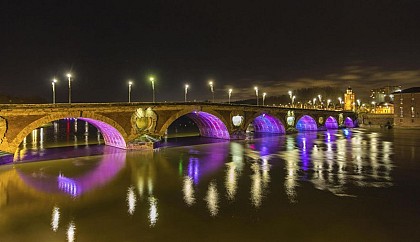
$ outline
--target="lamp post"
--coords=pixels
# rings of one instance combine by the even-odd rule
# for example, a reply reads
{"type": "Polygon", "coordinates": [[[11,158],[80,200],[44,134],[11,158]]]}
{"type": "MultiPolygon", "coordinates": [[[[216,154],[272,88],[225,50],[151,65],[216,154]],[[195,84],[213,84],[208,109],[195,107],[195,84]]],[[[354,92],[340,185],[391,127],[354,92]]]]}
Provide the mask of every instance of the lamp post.
{"type": "Polygon", "coordinates": [[[342,102],[342,98],[340,97],[338,97],[339,103],[340,108],[341,108],[342,102]]]}
{"type": "Polygon", "coordinates": [[[154,84],[155,78],[152,76],[150,76],[149,79],[151,83],[152,87],[152,96],[153,94],[152,98],[152,102],[155,102],[155,88],[154,84]]]}
{"type": "Polygon", "coordinates": [[[326,109],[329,109],[329,104],[331,103],[331,99],[328,99],[327,101],[327,105],[326,109]]]}
{"type": "Polygon", "coordinates": [[[263,101],[263,107],[265,104],[265,98],[267,94],[267,93],[264,92],[263,95],[263,99],[262,97],[263,101]]]}
{"type": "Polygon", "coordinates": [[[187,83],[185,86],[185,90],[184,101],[187,102],[187,95],[189,86],[187,83]]]}
{"type": "Polygon", "coordinates": [[[68,101],[70,105],[71,103],[71,77],[72,77],[71,73],[67,73],[66,75],[68,79],[68,101]]]}
{"type": "Polygon", "coordinates": [[[210,91],[211,89],[212,95],[212,101],[214,104],[214,90],[213,81],[209,81],[210,91]]]}
{"type": "Polygon", "coordinates": [[[55,78],[54,78],[52,82],[52,95],[53,93],[52,101],[54,105],[56,102],[55,86],[55,85],[57,81],[55,78]]]}
{"type": "Polygon", "coordinates": [[[317,107],[315,106],[316,104],[316,98],[313,98],[313,105],[314,109],[317,107]]]}
{"type": "Polygon", "coordinates": [[[259,101],[258,98],[259,100],[258,95],[258,88],[256,85],[254,88],[256,95],[256,104],[258,107],[259,103],[259,101]]]}
{"type": "Polygon", "coordinates": [[[294,107],[294,101],[296,97],[295,94],[292,98],[292,107],[294,107]]]}
{"type": "Polygon", "coordinates": [[[228,101],[229,105],[231,103],[231,99],[232,91],[234,90],[230,89],[228,91],[228,97],[229,103],[228,101]]]}
{"type": "Polygon", "coordinates": [[[128,102],[131,103],[131,94],[132,86],[133,82],[131,81],[129,81],[128,84],[128,102]]]}

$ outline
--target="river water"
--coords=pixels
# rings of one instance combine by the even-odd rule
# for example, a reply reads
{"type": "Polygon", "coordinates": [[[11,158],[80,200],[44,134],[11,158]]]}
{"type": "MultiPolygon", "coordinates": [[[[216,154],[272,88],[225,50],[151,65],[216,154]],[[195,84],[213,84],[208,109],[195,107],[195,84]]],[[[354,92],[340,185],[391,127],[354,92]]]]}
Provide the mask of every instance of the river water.
{"type": "Polygon", "coordinates": [[[344,129],[339,130],[255,138],[242,141],[225,141],[207,144],[166,147],[153,151],[126,151],[101,145],[90,145],[99,137],[95,133],[84,140],[85,145],[67,148],[39,149],[39,145],[27,144],[36,147],[32,150],[22,145],[17,158],[35,157],[36,162],[16,162],[0,166],[0,241],[245,241],[420,241],[420,130],[378,130],[344,129]],[[73,157],[75,153],[88,156],[73,157]]]}

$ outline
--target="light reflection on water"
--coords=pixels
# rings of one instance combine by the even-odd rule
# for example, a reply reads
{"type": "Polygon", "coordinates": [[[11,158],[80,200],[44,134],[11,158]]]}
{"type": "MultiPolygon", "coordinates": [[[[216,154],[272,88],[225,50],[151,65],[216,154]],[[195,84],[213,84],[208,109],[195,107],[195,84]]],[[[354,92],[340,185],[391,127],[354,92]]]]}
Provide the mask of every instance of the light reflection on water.
{"type": "MultiPolygon", "coordinates": [[[[0,190],[4,195],[0,201],[0,235],[4,238],[27,238],[36,234],[26,228],[18,234],[11,224],[20,224],[19,216],[25,216],[26,220],[38,221],[40,212],[47,214],[44,221],[49,225],[45,231],[39,228],[42,233],[58,240],[64,238],[70,241],[74,239],[112,241],[122,236],[128,240],[144,238],[159,240],[173,236],[187,240],[202,239],[199,235],[209,230],[220,230],[220,226],[232,226],[230,233],[243,240],[271,238],[269,234],[260,234],[252,226],[262,229],[259,224],[278,236],[305,236],[306,232],[298,235],[287,232],[305,226],[308,234],[313,234],[320,225],[300,218],[316,216],[320,223],[355,216],[357,221],[370,221],[377,213],[355,215],[346,209],[354,206],[362,210],[377,210],[376,202],[367,195],[372,192],[386,198],[388,192],[402,187],[395,187],[395,170],[398,166],[395,153],[400,150],[395,148],[395,141],[386,134],[345,129],[332,131],[300,133],[292,135],[194,146],[161,149],[154,152],[123,151],[116,149],[105,149],[103,155],[3,166],[0,172],[0,190]],[[99,235],[94,233],[95,225],[104,228],[104,233],[99,235]],[[22,206],[28,207],[24,212],[20,210],[22,206]],[[89,210],[89,216],[83,215],[89,210]],[[242,225],[236,229],[235,224],[242,225]],[[188,227],[195,228],[189,232],[188,227]],[[218,221],[219,225],[210,222],[218,221]],[[77,238],[75,236],[77,223],[77,238]]],[[[359,236],[376,232],[359,228],[350,221],[345,223],[349,233],[359,236]]],[[[226,240],[231,237],[223,233],[217,233],[213,239],[226,240]]],[[[404,157],[413,155],[409,151],[404,157]]]]}

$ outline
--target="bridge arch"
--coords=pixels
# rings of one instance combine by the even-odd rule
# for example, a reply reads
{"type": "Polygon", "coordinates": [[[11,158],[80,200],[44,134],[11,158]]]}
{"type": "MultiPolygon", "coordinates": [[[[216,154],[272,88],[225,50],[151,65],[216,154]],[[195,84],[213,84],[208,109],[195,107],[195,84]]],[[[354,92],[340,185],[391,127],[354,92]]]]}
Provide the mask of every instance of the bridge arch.
{"type": "Polygon", "coordinates": [[[325,128],[328,129],[338,129],[338,125],[339,127],[337,120],[332,116],[330,116],[326,119],[325,124],[325,128]]]}
{"type": "Polygon", "coordinates": [[[304,116],[300,117],[296,124],[296,129],[299,131],[316,131],[318,130],[317,123],[314,118],[308,115],[302,115],[304,116]]]}
{"type": "Polygon", "coordinates": [[[346,117],[344,121],[344,123],[345,127],[350,128],[354,128],[355,126],[354,122],[350,117],[346,117]]]}
{"type": "Polygon", "coordinates": [[[282,121],[275,116],[270,114],[265,113],[261,113],[256,115],[253,119],[248,122],[252,123],[254,128],[254,132],[259,133],[271,133],[284,134],[285,132],[285,127],[282,121]]]}
{"type": "Polygon", "coordinates": [[[226,121],[221,115],[216,112],[212,111],[198,111],[195,109],[185,109],[173,115],[163,124],[161,130],[160,128],[159,134],[163,134],[166,130],[174,121],[183,116],[186,116],[192,120],[196,123],[199,130],[201,136],[206,137],[218,138],[223,139],[230,139],[230,135],[226,125],[226,121]]]}
{"type": "Polygon", "coordinates": [[[12,149],[16,150],[24,139],[27,136],[34,130],[38,128],[47,123],[58,120],[68,118],[75,118],[86,121],[96,127],[101,133],[104,139],[105,144],[111,146],[124,149],[126,148],[126,142],[124,137],[127,137],[125,130],[117,123],[111,119],[101,115],[97,114],[92,114],[85,117],[79,117],[79,115],[75,115],[70,113],[65,115],[50,115],[42,117],[32,122],[20,131],[10,143],[9,143],[12,149]]]}

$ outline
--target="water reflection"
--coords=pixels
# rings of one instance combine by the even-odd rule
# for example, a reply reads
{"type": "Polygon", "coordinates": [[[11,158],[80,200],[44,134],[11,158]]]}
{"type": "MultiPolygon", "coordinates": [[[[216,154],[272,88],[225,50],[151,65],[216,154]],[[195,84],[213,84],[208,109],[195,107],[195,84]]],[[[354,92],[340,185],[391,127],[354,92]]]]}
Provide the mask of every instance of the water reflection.
{"type": "Polygon", "coordinates": [[[71,221],[68,226],[67,233],[67,240],[68,242],[72,242],[75,241],[76,231],[76,227],[74,222],[72,221],[71,221]]]}
{"type": "Polygon", "coordinates": [[[25,164],[18,164],[16,167],[17,172],[23,181],[30,186],[36,188],[37,190],[49,193],[59,193],[63,192],[73,197],[79,196],[86,192],[93,190],[104,185],[113,179],[118,172],[125,166],[126,152],[112,147],[104,147],[104,154],[99,162],[89,171],[81,175],[73,176],[67,175],[67,173],[72,173],[73,168],[79,164],[75,163],[69,169],[59,168],[59,170],[51,170],[41,166],[38,170],[27,170],[25,164]]]}
{"type": "Polygon", "coordinates": [[[215,216],[218,214],[219,210],[219,197],[217,189],[216,184],[213,180],[209,185],[208,187],[207,194],[205,198],[206,204],[207,202],[207,207],[209,211],[211,216],[215,216]]]}
{"type": "Polygon", "coordinates": [[[356,196],[350,193],[347,187],[353,185],[383,187],[392,185],[390,174],[392,167],[389,157],[392,153],[392,145],[390,142],[379,140],[375,134],[366,134],[346,129],[336,131],[330,130],[323,133],[312,133],[298,134],[295,140],[288,138],[286,142],[286,151],[278,155],[285,160],[286,177],[285,180],[285,188],[290,202],[296,202],[297,194],[295,189],[298,183],[304,181],[308,181],[312,183],[316,189],[325,190],[329,191],[338,196],[356,196]],[[292,149],[295,145],[300,149],[292,149]],[[381,154],[377,151],[382,150],[381,154]]]}
{"type": "Polygon", "coordinates": [[[230,145],[230,152],[232,157],[232,161],[227,163],[226,164],[227,169],[226,167],[225,185],[227,194],[227,198],[232,201],[235,199],[236,191],[237,193],[238,184],[238,180],[242,172],[244,164],[243,162],[244,150],[243,144],[235,143],[237,142],[232,142],[230,145]]]}
{"type": "Polygon", "coordinates": [[[189,206],[193,205],[195,202],[195,196],[193,180],[189,176],[185,176],[183,180],[183,189],[184,199],[185,203],[189,206]]]}
{"type": "MultiPolygon", "coordinates": [[[[80,239],[91,232],[79,229],[97,224],[104,227],[104,233],[117,234],[123,231],[132,236],[139,234],[145,237],[136,239],[152,238],[157,233],[182,229],[181,235],[188,234],[187,227],[196,226],[201,228],[200,232],[215,228],[213,224],[203,222],[203,213],[210,220],[228,224],[237,221],[241,223],[241,233],[248,235],[249,228],[242,230],[243,224],[249,223],[258,229],[255,221],[271,221],[281,215],[303,217],[310,211],[317,211],[315,215],[322,221],[329,221],[332,217],[320,209],[331,212],[344,211],[354,199],[337,199],[332,196],[359,196],[361,188],[392,186],[395,178],[393,174],[395,143],[385,139],[381,133],[371,133],[345,129],[303,133],[282,136],[177,148],[169,148],[148,152],[127,151],[109,152],[102,156],[21,164],[15,164],[4,171],[0,170],[0,212],[3,216],[0,221],[13,221],[20,226],[22,222],[15,215],[36,220],[40,213],[44,213],[49,236],[60,236],[63,240],[65,230],[68,242],[76,239],[76,221],[80,239]],[[88,210],[90,216],[79,216],[88,210]],[[327,208],[324,203],[336,204],[327,208]],[[283,212],[292,209],[294,213],[283,212]],[[32,208],[21,211],[26,206],[32,208]],[[117,225],[108,221],[118,221],[117,225]],[[339,203],[345,200],[344,206],[339,203]]],[[[302,224],[290,219],[291,226],[302,227],[302,224]]],[[[270,230],[280,229],[269,223],[265,223],[270,230]]],[[[90,242],[99,235],[91,233],[90,242]]],[[[14,234],[3,229],[0,225],[0,232],[14,234]]]]}
{"type": "Polygon", "coordinates": [[[127,196],[126,201],[127,199],[128,212],[131,216],[132,215],[134,214],[137,201],[137,199],[134,191],[134,187],[132,186],[130,186],[127,190],[127,196]]]}
{"type": "Polygon", "coordinates": [[[157,222],[159,213],[158,214],[157,204],[158,200],[153,196],[150,196],[149,199],[149,213],[148,217],[150,221],[150,227],[151,227],[155,226],[156,222],[157,222]]]}
{"type": "Polygon", "coordinates": [[[54,207],[52,213],[51,225],[51,229],[55,232],[56,232],[59,226],[60,214],[59,208],[55,206],[54,207]]]}

